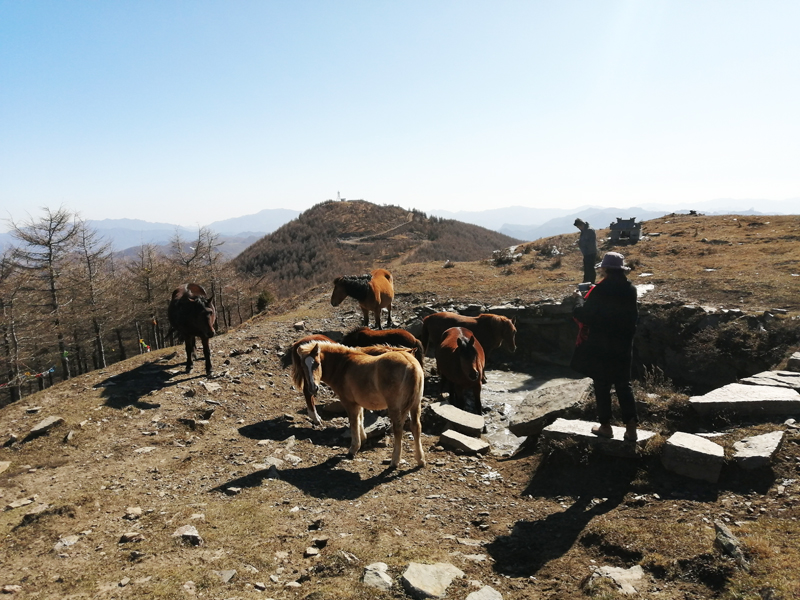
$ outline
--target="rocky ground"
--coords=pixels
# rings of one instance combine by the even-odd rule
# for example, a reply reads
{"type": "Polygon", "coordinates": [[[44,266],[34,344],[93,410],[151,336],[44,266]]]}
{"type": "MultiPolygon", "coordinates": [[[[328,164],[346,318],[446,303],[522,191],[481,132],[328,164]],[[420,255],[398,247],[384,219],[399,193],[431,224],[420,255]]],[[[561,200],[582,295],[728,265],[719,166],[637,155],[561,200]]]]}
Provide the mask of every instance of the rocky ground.
{"type": "MultiPolygon", "coordinates": [[[[684,398],[663,382],[649,381],[636,387],[637,398],[647,406],[648,425],[659,433],[635,460],[610,457],[570,441],[523,446],[513,455],[470,456],[442,448],[436,435],[423,436],[428,466],[415,469],[408,438],[400,470],[389,471],[391,441],[373,441],[353,460],[345,460],[347,420],[324,412],[325,428],[314,428],[305,414],[305,403],[281,365],[282,352],[292,341],[312,331],[347,331],[361,321],[352,304],[333,309],[328,301],[329,290],[319,288],[268,316],[261,316],[212,341],[214,377],[183,373],[184,353],[176,347],[155,351],[67,381],[2,409],[0,417],[0,566],[0,590],[24,598],[407,598],[416,563],[442,566],[447,598],[529,598],[624,597],[618,584],[591,576],[600,568],[616,568],[639,577],[634,584],[642,596],[656,598],[790,598],[800,596],[797,573],[800,502],[800,432],[783,418],[765,422],[724,421],[719,439],[729,457],[733,441],[754,433],[785,430],[785,441],[771,468],[744,473],[728,460],[716,485],[668,474],[658,459],[658,444],[689,416],[684,398]],[[743,562],[717,548],[714,521],[727,525],[741,544],[743,562]],[[62,419],[41,435],[29,435],[32,428],[50,416],[62,419]],[[376,563],[367,581],[392,585],[382,590],[364,582],[365,568],[376,563]]],[[[410,324],[420,303],[478,296],[486,303],[570,293],[578,263],[556,267],[515,265],[503,271],[485,264],[399,268],[404,287],[394,312],[397,322],[410,324]],[[536,289],[514,279],[516,274],[542,284],[536,289]],[[441,277],[436,289],[425,276],[435,269],[441,277]]],[[[682,296],[665,278],[656,292],[668,297],[682,296]]],[[[424,404],[437,400],[435,377],[429,377],[424,404]]],[[[761,301],[789,306],[778,296],[761,301]]],[[[759,299],[745,294],[746,305],[759,299]]]]}

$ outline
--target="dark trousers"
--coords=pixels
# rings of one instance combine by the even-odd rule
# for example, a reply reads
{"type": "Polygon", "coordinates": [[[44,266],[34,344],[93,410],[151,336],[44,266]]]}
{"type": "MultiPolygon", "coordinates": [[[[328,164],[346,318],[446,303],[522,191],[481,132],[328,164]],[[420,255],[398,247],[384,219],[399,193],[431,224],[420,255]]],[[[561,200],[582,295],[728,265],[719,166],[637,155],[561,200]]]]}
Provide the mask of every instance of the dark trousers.
{"type": "Polygon", "coordinates": [[[583,255],[583,267],[584,273],[583,278],[583,282],[589,282],[594,283],[596,278],[595,263],[596,265],[597,257],[596,253],[591,255],[583,255]]]}
{"type": "Polygon", "coordinates": [[[593,380],[597,405],[598,421],[602,424],[610,424],[612,416],[611,386],[614,386],[621,411],[622,419],[623,423],[627,424],[631,421],[638,421],[636,411],[634,396],[630,381],[625,379],[617,381],[613,381],[598,379],[593,380]]]}

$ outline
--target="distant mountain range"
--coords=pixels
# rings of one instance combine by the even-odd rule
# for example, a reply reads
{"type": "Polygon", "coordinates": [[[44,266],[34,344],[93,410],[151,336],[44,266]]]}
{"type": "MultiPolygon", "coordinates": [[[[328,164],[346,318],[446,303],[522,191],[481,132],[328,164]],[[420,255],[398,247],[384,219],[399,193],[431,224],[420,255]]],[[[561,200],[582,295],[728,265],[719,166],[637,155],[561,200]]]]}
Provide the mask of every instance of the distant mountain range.
{"type": "MultiPolygon", "coordinates": [[[[800,198],[781,201],[720,199],[690,204],[644,204],[640,207],[620,208],[606,208],[588,205],[578,208],[534,208],[515,206],[477,211],[454,211],[432,210],[430,215],[481,226],[520,240],[528,241],[576,231],[573,225],[575,218],[586,220],[596,229],[606,228],[618,218],[635,218],[641,222],[675,212],[687,212],[695,210],[704,214],[729,214],[752,215],[777,214],[800,214],[800,198]]],[[[220,248],[229,259],[236,256],[259,239],[299,216],[301,212],[288,209],[266,209],[257,213],[213,222],[205,226],[219,234],[219,241],[225,242],[220,248]]],[[[166,223],[154,223],[137,219],[88,220],[91,226],[112,243],[113,250],[120,252],[146,244],[167,245],[176,232],[189,242],[197,235],[198,228],[189,228],[166,223]]],[[[0,251],[13,243],[10,233],[0,233],[0,251]]]]}

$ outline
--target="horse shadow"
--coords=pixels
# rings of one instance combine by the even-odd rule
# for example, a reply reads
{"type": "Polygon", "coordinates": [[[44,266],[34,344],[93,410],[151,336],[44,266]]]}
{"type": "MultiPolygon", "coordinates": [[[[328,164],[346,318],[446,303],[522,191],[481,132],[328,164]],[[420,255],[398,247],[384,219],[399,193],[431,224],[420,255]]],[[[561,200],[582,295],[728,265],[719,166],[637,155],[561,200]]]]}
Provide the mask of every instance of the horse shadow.
{"type": "Polygon", "coordinates": [[[97,388],[103,387],[101,397],[105,399],[105,405],[111,408],[123,409],[129,406],[134,406],[140,409],[150,409],[159,408],[160,404],[143,400],[143,398],[156,391],[174,386],[178,383],[171,380],[173,376],[169,371],[175,368],[175,364],[169,364],[165,358],[157,362],[148,362],[128,371],[109,377],[94,386],[97,388]]]}
{"type": "MultiPolygon", "coordinates": [[[[320,499],[347,500],[355,500],[371,492],[377,487],[418,471],[419,467],[405,470],[393,469],[389,467],[371,477],[364,479],[357,473],[335,467],[346,460],[343,456],[330,458],[322,463],[308,467],[281,469],[277,475],[281,480],[295,487],[307,495],[320,499]]],[[[263,469],[216,486],[209,491],[225,493],[229,488],[257,488],[266,480],[276,478],[274,470],[263,469]]]]}
{"type": "Polygon", "coordinates": [[[514,524],[512,531],[507,535],[498,537],[485,547],[495,562],[494,569],[501,574],[514,577],[529,577],[534,575],[548,563],[566,554],[583,536],[584,530],[595,517],[609,512],[622,503],[636,476],[639,463],[634,459],[623,459],[589,456],[588,465],[568,466],[544,459],[521,496],[556,498],[564,496],[578,499],[565,509],[534,521],[521,520],[514,524]]]}

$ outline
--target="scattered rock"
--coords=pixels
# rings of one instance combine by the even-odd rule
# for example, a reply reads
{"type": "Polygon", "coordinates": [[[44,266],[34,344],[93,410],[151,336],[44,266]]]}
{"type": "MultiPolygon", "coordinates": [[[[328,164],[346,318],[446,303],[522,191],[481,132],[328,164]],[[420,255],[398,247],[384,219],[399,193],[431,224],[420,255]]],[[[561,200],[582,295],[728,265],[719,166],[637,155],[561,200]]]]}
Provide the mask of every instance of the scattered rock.
{"type": "Polygon", "coordinates": [[[145,539],[141,532],[128,532],[123,534],[120,538],[119,543],[125,543],[140,542],[145,539]]]}
{"type": "Polygon", "coordinates": [[[118,583],[119,587],[125,587],[130,583],[131,579],[127,577],[125,577],[118,583]]]}
{"type": "Polygon", "coordinates": [[[615,584],[624,595],[635,595],[639,593],[639,589],[643,589],[646,582],[643,568],[639,564],[629,569],[608,566],[596,567],[587,582],[587,586],[590,586],[600,578],[609,580],[615,584]]]}
{"type": "Polygon", "coordinates": [[[787,370],[794,372],[800,372],[800,352],[795,352],[789,357],[787,365],[787,370]]]}
{"type": "Polygon", "coordinates": [[[149,453],[155,450],[157,448],[153,447],[142,447],[134,450],[133,452],[137,454],[144,454],[149,453]]]}
{"type": "Polygon", "coordinates": [[[18,441],[18,436],[14,434],[10,434],[9,437],[3,445],[5,447],[7,447],[12,445],[18,441]]]}
{"type": "Polygon", "coordinates": [[[214,572],[219,576],[222,583],[228,583],[237,575],[237,571],[233,569],[228,570],[216,571],[214,572]]]}
{"type": "Polygon", "coordinates": [[[203,540],[196,528],[191,525],[184,525],[176,530],[172,535],[175,537],[179,537],[195,546],[203,545],[203,540]]]}
{"type": "Polygon", "coordinates": [[[200,384],[202,386],[208,391],[206,392],[213,393],[222,389],[220,384],[212,382],[201,381],[200,384]]]}
{"type": "Polygon", "coordinates": [[[0,592],[4,594],[13,594],[18,593],[22,591],[22,586],[18,585],[14,585],[8,584],[10,585],[4,585],[1,589],[0,587],[0,592]]]}
{"type": "Polygon", "coordinates": [[[12,502],[8,504],[5,508],[5,510],[10,510],[18,508],[32,504],[35,500],[37,496],[31,496],[33,497],[19,499],[12,502]]]}
{"type": "Polygon", "coordinates": [[[486,454],[489,450],[490,445],[486,442],[480,439],[468,436],[453,430],[447,430],[440,436],[439,443],[442,447],[463,452],[469,454],[486,454]]]}
{"type": "Polygon", "coordinates": [[[781,430],[769,433],[755,436],[743,439],[735,443],[733,447],[735,451],[734,459],[741,468],[750,470],[768,466],[772,463],[773,458],[783,442],[784,434],[781,430]]]}
{"type": "Polygon", "coordinates": [[[304,557],[308,558],[311,557],[318,556],[319,554],[319,549],[317,548],[312,546],[305,549],[304,553],[304,557]]]}
{"type": "Polygon", "coordinates": [[[45,434],[65,421],[62,417],[54,416],[46,418],[33,427],[30,432],[30,437],[34,437],[45,434]]]}
{"type": "Polygon", "coordinates": [[[74,430],[70,430],[65,436],[63,440],[64,443],[68,443],[74,439],[75,434],[74,430]]]}
{"type": "Polygon", "coordinates": [[[293,328],[298,331],[306,330],[305,329],[305,323],[302,321],[298,321],[300,322],[296,322],[293,324],[293,328]]]}
{"type": "Polygon", "coordinates": [[[403,586],[409,594],[418,599],[431,598],[440,598],[444,596],[447,589],[454,579],[464,577],[464,572],[453,565],[448,563],[437,563],[433,565],[429,565],[411,562],[406,570],[401,579],[403,586]]]}
{"type": "Polygon", "coordinates": [[[365,567],[364,574],[362,579],[365,585],[385,591],[387,591],[393,587],[393,579],[388,575],[388,565],[382,562],[376,562],[365,567]]]}
{"type": "Polygon", "coordinates": [[[140,507],[127,507],[126,512],[123,518],[127,520],[137,520],[142,516],[143,512],[140,507]]]}
{"type": "Polygon", "coordinates": [[[190,595],[195,595],[196,593],[196,584],[192,581],[188,581],[182,586],[185,592],[190,595]]]}
{"type": "Polygon", "coordinates": [[[502,600],[502,594],[501,594],[490,586],[484,586],[479,590],[475,592],[470,593],[466,598],[466,600],[502,600]]]}
{"type": "Polygon", "coordinates": [[[711,441],[698,436],[682,432],[676,432],[665,442],[661,455],[661,462],[666,469],[677,474],[714,483],[718,481],[724,460],[724,451],[723,447],[711,441]]]}
{"type": "Polygon", "coordinates": [[[80,537],[79,535],[69,535],[63,537],[58,540],[54,546],[53,550],[57,552],[63,549],[71,546],[75,544],[79,541],[80,537]]]}
{"type": "Polygon", "coordinates": [[[0,473],[4,472],[6,470],[10,467],[11,463],[10,461],[0,461],[0,473]]]}
{"type": "Polygon", "coordinates": [[[749,566],[741,549],[740,542],[732,533],[726,525],[716,519],[714,525],[716,534],[715,543],[723,552],[735,560],[739,566],[745,570],[749,570],[749,566]]]}

